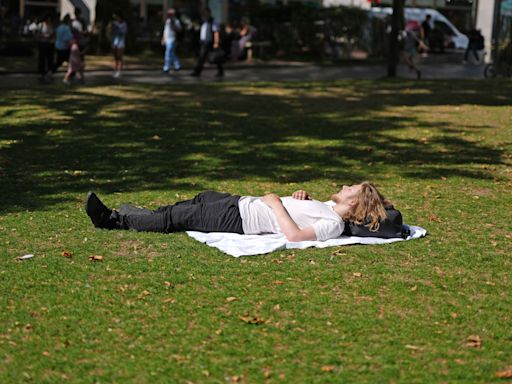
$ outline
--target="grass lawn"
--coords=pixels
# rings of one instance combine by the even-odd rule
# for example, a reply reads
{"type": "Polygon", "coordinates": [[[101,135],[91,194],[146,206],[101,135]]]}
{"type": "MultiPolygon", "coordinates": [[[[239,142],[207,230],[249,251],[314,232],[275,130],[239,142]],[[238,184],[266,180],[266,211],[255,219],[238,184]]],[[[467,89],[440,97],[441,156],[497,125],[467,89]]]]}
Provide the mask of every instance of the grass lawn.
{"type": "Polygon", "coordinates": [[[512,83],[505,81],[421,81],[347,81],[335,83],[239,84],[235,83],[161,86],[49,87],[0,91],[0,383],[112,382],[210,383],[300,383],[479,383],[506,382],[495,374],[512,367],[511,224],[512,83]],[[319,199],[327,199],[340,184],[372,179],[403,213],[406,222],[426,227],[430,235],[423,239],[386,245],[297,250],[237,259],[194,241],[185,234],[158,234],[95,230],[82,209],[87,190],[94,190],[112,207],[127,201],[152,208],[211,189],[255,196],[272,191],[284,196],[302,187],[319,199]],[[35,257],[19,262],[17,257],[31,252],[35,257]],[[249,324],[240,318],[255,317],[259,324],[249,324]],[[102,261],[89,261],[94,254],[104,257],[102,261]]]}

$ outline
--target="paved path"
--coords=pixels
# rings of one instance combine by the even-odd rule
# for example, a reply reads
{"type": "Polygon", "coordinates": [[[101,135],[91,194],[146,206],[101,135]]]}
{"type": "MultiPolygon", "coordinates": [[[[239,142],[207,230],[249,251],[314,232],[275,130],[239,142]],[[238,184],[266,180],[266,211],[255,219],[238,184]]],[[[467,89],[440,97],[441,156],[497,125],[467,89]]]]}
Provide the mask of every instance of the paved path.
{"type": "MultiPolygon", "coordinates": [[[[343,79],[378,79],[386,76],[386,65],[355,65],[325,66],[310,64],[301,64],[299,65],[264,65],[248,67],[237,67],[227,68],[225,76],[222,81],[324,81],[343,79]]],[[[92,85],[111,84],[131,84],[135,83],[148,84],[170,84],[175,83],[184,84],[219,81],[215,76],[215,68],[209,67],[204,70],[200,79],[189,76],[190,71],[185,69],[174,75],[165,75],[155,69],[135,69],[125,71],[121,79],[113,79],[110,71],[99,70],[86,72],[86,84],[92,85]]],[[[422,71],[422,79],[483,79],[483,66],[465,65],[458,63],[423,63],[420,67],[422,71]]],[[[0,76],[0,88],[23,87],[32,87],[40,84],[37,74],[5,74],[0,76]]],[[[405,66],[399,66],[398,78],[415,79],[415,72],[409,72],[405,66]]],[[[54,80],[57,84],[62,80],[63,74],[59,73],[54,80]]]]}

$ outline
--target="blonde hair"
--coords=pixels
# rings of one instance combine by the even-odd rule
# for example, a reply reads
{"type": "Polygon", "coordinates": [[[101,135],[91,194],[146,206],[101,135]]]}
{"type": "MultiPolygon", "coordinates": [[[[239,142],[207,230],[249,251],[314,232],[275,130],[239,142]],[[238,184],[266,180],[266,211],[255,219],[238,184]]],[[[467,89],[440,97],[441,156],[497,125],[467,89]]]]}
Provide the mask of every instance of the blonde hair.
{"type": "Polygon", "coordinates": [[[354,206],[343,218],[345,220],[351,221],[359,225],[365,224],[371,231],[377,231],[380,226],[380,222],[387,218],[386,208],[393,205],[387,200],[383,196],[372,183],[366,181],[361,183],[361,190],[357,197],[357,200],[354,206]]]}

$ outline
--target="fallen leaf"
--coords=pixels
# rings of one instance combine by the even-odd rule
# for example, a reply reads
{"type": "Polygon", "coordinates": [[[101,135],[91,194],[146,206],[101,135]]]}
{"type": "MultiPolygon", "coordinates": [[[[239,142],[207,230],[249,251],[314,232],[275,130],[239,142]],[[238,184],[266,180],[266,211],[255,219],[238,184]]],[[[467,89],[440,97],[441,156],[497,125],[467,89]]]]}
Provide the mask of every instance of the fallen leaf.
{"type": "Polygon", "coordinates": [[[103,261],[103,256],[97,255],[92,255],[94,256],[90,256],[89,259],[91,261],[103,261]]]}
{"type": "Polygon", "coordinates": [[[279,311],[281,309],[280,304],[276,304],[275,306],[274,304],[273,310],[275,311],[279,311]]]}
{"type": "Polygon", "coordinates": [[[68,258],[71,258],[72,257],[72,253],[68,251],[63,251],[61,254],[61,256],[68,258]]]}
{"type": "Polygon", "coordinates": [[[172,283],[168,281],[165,281],[164,284],[166,287],[172,287],[172,283]]]}
{"type": "Polygon", "coordinates": [[[257,324],[255,325],[263,324],[265,321],[262,319],[256,316],[239,316],[239,319],[248,324],[257,324]]]}
{"type": "Polygon", "coordinates": [[[226,302],[232,302],[238,300],[237,297],[227,297],[226,300],[226,302]]]}
{"type": "Polygon", "coordinates": [[[265,379],[269,379],[271,376],[271,369],[267,367],[265,367],[261,370],[263,370],[263,375],[265,379]]]}
{"type": "Polygon", "coordinates": [[[476,335],[469,335],[466,341],[466,345],[467,347],[476,348],[480,348],[482,343],[480,336],[476,335]]]}
{"type": "Polygon", "coordinates": [[[46,351],[42,352],[42,355],[47,356],[47,357],[50,356],[50,352],[46,351]]]}
{"type": "Polygon", "coordinates": [[[277,280],[272,283],[276,285],[280,285],[284,284],[284,282],[279,280],[277,280]]]}
{"type": "Polygon", "coordinates": [[[431,221],[435,222],[439,222],[441,221],[437,215],[431,213],[428,218],[431,221]]]}
{"type": "Polygon", "coordinates": [[[416,291],[417,290],[417,286],[416,285],[414,286],[409,290],[413,291],[416,291]]]}
{"type": "Polygon", "coordinates": [[[423,348],[413,345],[405,345],[406,350],[407,349],[416,350],[420,350],[423,348]]]}
{"type": "Polygon", "coordinates": [[[152,140],[158,141],[161,140],[161,137],[157,135],[155,135],[151,137],[151,141],[152,140]]]}
{"type": "Polygon", "coordinates": [[[150,293],[148,290],[145,290],[141,292],[138,296],[139,299],[143,298],[151,294],[150,293]]]}
{"type": "Polygon", "coordinates": [[[454,319],[455,319],[459,316],[458,315],[456,312],[452,312],[451,314],[451,318],[454,319]]]}
{"type": "Polygon", "coordinates": [[[507,369],[507,370],[496,372],[495,375],[498,378],[512,378],[512,369],[507,369]]]}
{"type": "Polygon", "coordinates": [[[321,371],[326,372],[331,372],[335,370],[336,368],[336,366],[334,365],[325,365],[321,367],[321,371]]]}
{"type": "Polygon", "coordinates": [[[355,277],[362,277],[362,273],[360,272],[354,272],[353,275],[355,277]]]}

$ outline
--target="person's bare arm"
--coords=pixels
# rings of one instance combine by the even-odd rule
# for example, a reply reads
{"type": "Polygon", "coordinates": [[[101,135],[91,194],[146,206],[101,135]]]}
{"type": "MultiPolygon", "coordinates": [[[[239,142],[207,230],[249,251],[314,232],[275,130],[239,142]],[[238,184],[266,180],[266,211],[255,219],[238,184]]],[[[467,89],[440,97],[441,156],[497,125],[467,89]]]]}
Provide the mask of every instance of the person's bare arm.
{"type": "Polygon", "coordinates": [[[300,229],[290,216],[289,214],[283,205],[281,200],[278,195],[271,193],[261,198],[263,202],[272,209],[282,232],[286,237],[288,241],[295,242],[312,240],[311,241],[316,240],[316,235],[313,228],[311,227],[300,229]]]}
{"type": "Polygon", "coordinates": [[[217,30],[216,33],[215,31],[213,35],[214,37],[214,42],[213,46],[215,49],[219,47],[219,33],[217,30]]]}
{"type": "Polygon", "coordinates": [[[294,199],[303,200],[312,200],[311,196],[305,191],[303,190],[298,190],[293,193],[292,196],[294,199]]]}

